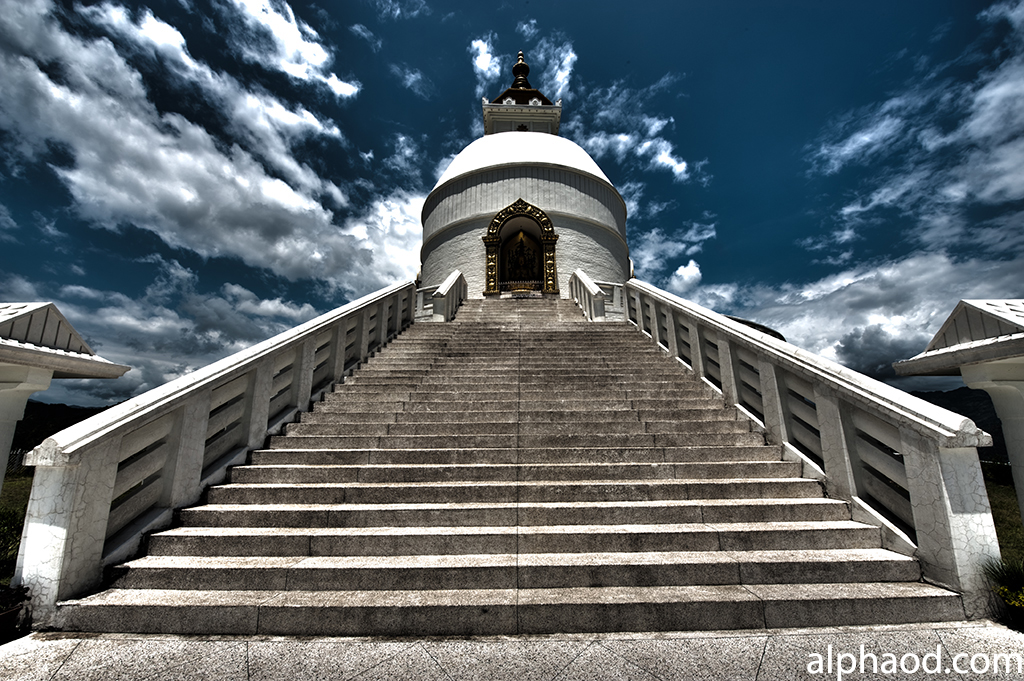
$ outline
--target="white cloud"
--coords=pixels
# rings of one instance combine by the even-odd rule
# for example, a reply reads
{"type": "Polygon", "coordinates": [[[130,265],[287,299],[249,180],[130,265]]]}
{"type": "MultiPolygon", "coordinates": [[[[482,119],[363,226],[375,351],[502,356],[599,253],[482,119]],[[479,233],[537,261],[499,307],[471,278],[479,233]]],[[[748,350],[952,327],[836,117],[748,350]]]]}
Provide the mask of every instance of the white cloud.
{"type": "Polygon", "coordinates": [[[536,19],[531,19],[528,21],[522,21],[517,24],[516,31],[528,39],[533,38],[539,31],[536,19]]]}
{"type": "Polygon", "coordinates": [[[348,28],[353,34],[367,41],[374,52],[378,52],[382,46],[382,40],[365,26],[361,24],[354,24],[348,28]]]}
{"type": "Polygon", "coordinates": [[[776,329],[798,346],[878,377],[886,377],[885,365],[921,352],[960,298],[1016,298],[1024,296],[1020,272],[1024,271],[1024,256],[995,262],[978,259],[955,260],[940,253],[917,253],[898,260],[852,268],[802,285],[786,284],[778,286],[733,284],[697,287],[689,296],[697,302],[718,311],[744,317],[776,329]]]}
{"type": "MultiPolygon", "coordinates": [[[[312,135],[321,135],[343,141],[340,130],[329,120],[321,120],[303,107],[289,108],[268,93],[248,91],[235,79],[194,60],[188,52],[184,39],[177,30],[153,16],[149,10],[143,10],[138,24],[134,23],[123,8],[105,4],[81,9],[82,14],[108,30],[131,41],[134,45],[151,53],[160,53],[176,77],[201,87],[211,101],[218,104],[232,123],[234,131],[246,137],[250,151],[268,162],[301,190],[315,194],[325,193],[334,194],[338,189],[328,185],[307,166],[297,161],[291,151],[291,144],[312,135]]],[[[348,202],[343,198],[338,205],[344,205],[348,202]]]]}
{"type": "Polygon", "coordinates": [[[411,137],[397,132],[393,137],[394,152],[382,162],[385,166],[398,172],[415,183],[420,182],[420,174],[418,162],[422,154],[416,142],[411,137]]]}
{"type": "MultiPolygon", "coordinates": [[[[941,64],[886,101],[842,117],[826,131],[809,156],[813,173],[837,174],[853,163],[865,166],[871,174],[869,181],[833,215],[839,227],[834,234],[889,220],[894,211],[902,216],[905,234],[926,249],[996,247],[985,239],[975,239],[975,234],[991,226],[978,220],[978,205],[1005,206],[1024,199],[1024,22],[1024,2],[998,3],[980,15],[981,19],[995,23],[1006,20],[1013,30],[1003,45],[985,55],[975,45],[963,59],[941,64]],[[974,69],[974,76],[963,77],[965,64],[974,69]]],[[[825,242],[812,238],[803,244],[813,248],[825,242]]],[[[1007,246],[1006,238],[998,240],[1000,248],[1007,246]]],[[[846,251],[840,240],[834,244],[846,251]]]]}
{"type": "Polygon", "coordinates": [[[609,155],[625,167],[651,171],[668,170],[677,183],[695,179],[705,184],[711,179],[703,170],[706,160],[692,165],[679,155],[674,144],[667,138],[675,119],[650,114],[646,109],[651,98],[672,86],[678,79],[670,73],[652,85],[638,90],[627,87],[621,82],[587,92],[586,97],[577,98],[574,105],[580,109],[573,118],[562,125],[564,134],[582,146],[597,160],[609,155]]]}
{"type": "Polygon", "coordinates": [[[702,275],[699,266],[695,261],[691,259],[688,264],[678,267],[665,284],[665,289],[678,295],[684,295],[694,288],[701,280],[702,275]]]}
{"type": "Polygon", "coordinates": [[[389,283],[412,279],[419,270],[422,233],[420,218],[426,195],[400,190],[390,195],[379,198],[362,214],[346,221],[344,228],[347,233],[357,234],[374,255],[373,261],[357,268],[353,275],[354,279],[364,278],[366,283],[358,293],[363,294],[373,291],[389,283]]]}
{"type": "Polygon", "coordinates": [[[431,9],[424,0],[375,0],[374,4],[376,5],[380,18],[401,19],[405,19],[414,18],[422,14],[427,15],[431,14],[431,9]]]}
{"type": "Polygon", "coordinates": [[[10,233],[18,230],[18,225],[11,215],[7,207],[0,203],[0,241],[14,242],[17,239],[10,233]]]}
{"type": "Polygon", "coordinates": [[[404,65],[391,64],[390,69],[391,73],[397,77],[402,82],[403,86],[410,90],[423,99],[430,99],[433,94],[433,83],[418,69],[404,65]]]}
{"type": "Polygon", "coordinates": [[[535,85],[552,100],[561,99],[569,93],[572,73],[578,57],[569,41],[565,40],[560,43],[555,40],[543,39],[532,51],[527,61],[545,65],[535,85]]]}
{"type": "Polygon", "coordinates": [[[482,38],[471,41],[469,49],[472,59],[472,63],[477,82],[476,89],[476,95],[480,97],[486,94],[490,85],[500,78],[501,73],[500,64],[493,53],[493,36],[489,35],[482,38]]]}
{"type": "Polygon", "coordinates": [[[825,174],[833,174],[849,163],[864,162],[874,154],[882,150],[904,129],[904,123],[902,119],[889,115],[884,115],[868,123],[868,127],[855,131],[839,142],[822,144],[815,154],[816,159],[825,174]]]}
{"type": "Polygon", "coordinates": [[[249,29],[256,31],[260,35],[271,39],[273,49],[268,51],[265,42],[241,38],[236,38],[236,44],[246,58],[267,68],[283,72],[295,79],[325,85],[341,99],[354,97],[362,87],[358,81],[344,82],[328,70],[333,58],[329,52],[320,41],[318,33],[306,23],[296,18],[291,6],[284,2],[274,2],[270,0],[231,0],[235,8],[240,11],[249,29]]]}
{"type": "Polygon", "coordinates": [[[667,278],[663,277],[663,273],[673,259],[681,255],[693,255],[701,251],[703,242],[716,236],[716,225],[691,222],[685,230],[679,229],[670,236],[658,228],[631,237],[632,244],[630,254],[638,277],[647,279],[657,285],[664,286],[677,293],[688,290],[700,281],[700,268],[692,259],[688,264],[680,266],[667,278]]]}
{"type": "Polygon", "coordinates": [[[263,299],[240,285],[227,283],[216,293],[200,293],[196,274],[178,263],[151,255],[144,260],[152,265],[157,275],[141,295],[133,297],[115,291],[101,290],[79,285],[66,285],[54,290],[47,283],[32,282],[20,277],[8,277],[0,282],[6,300],[52,300],[73,325],[90,343],[99,354],[107,359],[132,366],[132,371],[117,380],[55,381],[43,399],[86,405],[109,404],[141,393],[227,355],[243,349],[316,316],[319,312],[307,303],[299,304],[279,298],[263,299]]]}
{"type": "MultiPolygon", "coordinates": [[[[0,126],[19,142],[16,150],[31,161],[52,142],[64,147],[75,163],[53,169],[72,195],[78,216],[114,231],[125,222],[153,232],[171,247],[186,248],[205,257],[232,257],[291,280],[310,278],[354,296],[390,283],[392,269],[375,270],[378,259],[386,256],[372,239],[357,239],[334,223],[334,214],[318,201],[322,195],[337,203],[346,201],[338,187],[295,162],[287,150],[291,140],[308,130],[327,135],[328,127],[303,109],[290,110],[271,98],[247,94],[235,83],[186,58],[184,47],[168,29],[142,31],[140,25],[156,26],[154,18],[135,25],[107,12],[108,23],[141,45],[155,45],[148,36],[163,35],[162,49],[177,56],[181,71],[223,98],[252,143],[264,142],[264,152],[290,181],[270,175],[256,157],[237,143],[224,147],[203,128],[177,114],[161,114],[148,100],[140,75],[129,66],[108,39],[90,40],[65,33],[49,15],[47,3],[16,3],[0,25],[1,38],[18,49],[0,53],[0,126]],[[61,81],[54,81],[36,62],[61,64],[61,81]]],[[[402,148],[394,163],[409,156],[402,148]]]]}
{"type": "Polygon", "coordinates": [[[435,166],[433,174],[433,178],[435,182],[440,178],[457,155],[457,153],[451,153],[441,159],[435,166]]]}

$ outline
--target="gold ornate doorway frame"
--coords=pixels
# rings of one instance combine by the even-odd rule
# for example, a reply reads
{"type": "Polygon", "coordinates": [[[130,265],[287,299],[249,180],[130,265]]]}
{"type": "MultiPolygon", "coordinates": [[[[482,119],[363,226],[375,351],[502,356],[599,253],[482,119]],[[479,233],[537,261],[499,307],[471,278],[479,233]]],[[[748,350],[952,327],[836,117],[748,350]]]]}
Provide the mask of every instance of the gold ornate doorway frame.
{"type": "Polygon", "coordinates": [[[483,239],[486,249],[485,274],[485,286],[484,295],[500,295],[499,282],[499,254],[502,242],[501,235],[502,228],[511,220],[518,217],[527,217],[534,221],[540,229],[540,240],[542,247],[542,260],[543,278],[542,293],[559,294],[556,263],[555,246],[558,236],[554,231],[551,221],[543,211],[520,198],[512,204],[498,212],[492,220],[483,239]]]}

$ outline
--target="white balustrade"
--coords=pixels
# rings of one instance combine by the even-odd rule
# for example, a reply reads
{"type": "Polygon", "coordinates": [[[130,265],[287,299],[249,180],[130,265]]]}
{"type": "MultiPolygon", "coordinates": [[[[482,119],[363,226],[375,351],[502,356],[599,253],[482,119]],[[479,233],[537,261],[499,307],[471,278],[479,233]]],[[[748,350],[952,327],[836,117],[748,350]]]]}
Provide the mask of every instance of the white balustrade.
{"type": "Polygon", "coordinates": [[[100,583],[104,568],[125,560],[137,551],[143,534],[169,525],[175,509],[194,504],[208,485],[223,481],[227,467],[245,462],[249,450],[262,447],[268,434],[274,433],[413,321],[416,291],[412,282],[390,286],[125,402],[50,437],[26,456],[26,464],[36,467],[14,583],[30,587],[34,626],[53,626],[56,602],[78,595],[100,583]]]}
{"type": "MultiPolygon", "coordinates": [[[[980,568],[986,560],[1000,555],[976,447],[992,445],[990,436],[969,420],[634,278],[620,286],[629,321],[723,396],[724,402],[743,411],[764,429],[767,441],[782,446],[785,458],[801,462],[804,476],[821,479],[829,496],[849,500],[853,519],[879,526],[884,547],[918,557],[926,580],[961,592],[969,618],[990,615],[991,595],[980,568]]],[[[586,313],[588,301],[580,303],[586,313]]]]}
{"type": "Polygon", "coordinates": [[[581,269],[577,269],[571,276],[569,282],[570,295],[576,304],[582,308],[584,315],[588,321],[605,321],[605,307],[606,293],[581,269]]]}
{"type": "Polygon", "coordinates": [[[448,322],[454,319],[457,309],[468,296],[468,288],[466,280],[461,271],[456,268],[432,294],[432,322],[448,322]]]}
{"type": "Polygon", "coordinates": [[[433,307],[434,303],[433,294],[440,286],[432,286],[430,287],[418,288],[416,292],[415,321],[433,321],[433,307]]]}

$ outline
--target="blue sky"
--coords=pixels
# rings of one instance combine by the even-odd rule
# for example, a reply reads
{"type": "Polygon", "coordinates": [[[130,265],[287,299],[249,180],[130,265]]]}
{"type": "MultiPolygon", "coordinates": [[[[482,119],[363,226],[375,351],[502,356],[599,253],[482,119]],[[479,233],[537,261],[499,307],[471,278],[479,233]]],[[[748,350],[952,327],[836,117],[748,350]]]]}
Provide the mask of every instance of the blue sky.
{"type": "Polygon", "coordinates": [[[724,313],[740,315],[776,327],[796,344],[883,379],[891,362],[920,352],[959,298],[1024,298],[1024,3],[923,0],[640,2],[624,13],[620,2],[445,3],[428,0],[351,0],[341,3],[270,0],[163,0],[140,4],[0,0],[0,300],[52,300],[101,355],[134,368],[118,381],[58,381],[41,399],[91,405],[122,400],[394,281],[413,278],[418,270],[421,203],[452,156],[482,133],[480,102],[509,86],[515,54],[524,49],[533,85],[563,104],[562,133],[589,151],[627,200],[629,241],[638,276],[724,313]]]}

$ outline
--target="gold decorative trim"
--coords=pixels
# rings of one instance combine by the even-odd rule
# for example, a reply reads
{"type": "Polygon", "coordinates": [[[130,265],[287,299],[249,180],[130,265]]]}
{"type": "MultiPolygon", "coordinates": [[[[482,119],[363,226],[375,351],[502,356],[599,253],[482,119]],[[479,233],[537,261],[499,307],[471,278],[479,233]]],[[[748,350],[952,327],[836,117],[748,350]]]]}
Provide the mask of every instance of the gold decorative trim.
{"type": "Polygon", "coordinates": [[[485,286],[484,295],[499,295],[498,276],[498,260],[501,243],[500,233],[506,222],[515,217],[528,217],[537,223],[541,232],[540,239],[543,250],[543,266],[544,274],[543,293],[559,294],[557,274],[555,246],[558,236],[554,231],[553,224],[544,211],[520,198],[512,204],[498,212],[489,224],[486,236],[482,237],[486,248],[485,275],[485,286]]]}

